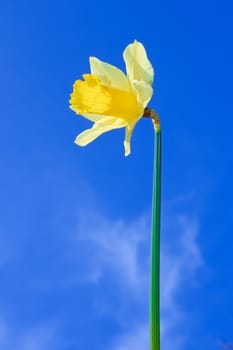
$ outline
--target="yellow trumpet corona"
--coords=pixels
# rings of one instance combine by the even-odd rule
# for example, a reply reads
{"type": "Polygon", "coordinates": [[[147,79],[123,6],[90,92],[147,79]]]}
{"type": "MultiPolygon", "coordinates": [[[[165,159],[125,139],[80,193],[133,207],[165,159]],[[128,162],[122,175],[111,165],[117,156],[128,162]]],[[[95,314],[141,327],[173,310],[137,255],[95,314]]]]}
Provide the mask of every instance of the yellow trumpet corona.
{"type": "Polygon", "coordinates": [[[152,84],[154,76],[153,68],[147,57],[146,51],[140,42],[136,41],[128,45],[124,51],[123,55],[126,65],[127,76],[117,68],[94,57],[90,57],[90,62],[91,74],[83,74],[83,80],[78,80],[74,83],[70,101],[70,108],[78,114],[82,115],[94,123],[93,127],[86,130],[76,137],[75,143],[81,146],[85,146],[102,134],[113,129],[125,127],[126,132],[124,141],[125,155],[130,155],[130,141],[133,130],[139,119],[143,116],[144,110],[151,98],[153,93],[152,84]]]}

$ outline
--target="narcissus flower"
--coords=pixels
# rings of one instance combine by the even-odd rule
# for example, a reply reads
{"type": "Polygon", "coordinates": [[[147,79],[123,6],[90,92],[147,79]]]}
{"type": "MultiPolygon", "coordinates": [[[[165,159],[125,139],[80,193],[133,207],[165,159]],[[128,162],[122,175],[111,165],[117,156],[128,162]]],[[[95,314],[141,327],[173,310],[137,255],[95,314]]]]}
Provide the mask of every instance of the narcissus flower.
{"type": "Polygon", "coordinates": [[[81,146],[85,146],[102,134],[110,130],[124,127],[126,131],[124,143],[125,155],[130,155],[130,141],[133,130],[136,124],[143,115],[146,107],[152,96],[153,92],[152,86],[154,75],[153,67],[148,59],[146,52],[142,44],[136,40],[132,44],[128,45],[124,51],[123,56],[126,66],[127,76],[119,69],[94,57],[90,57],[90,66],[91,74],[83,74],[83,80],[78,80],[74,83],[70,101],[70,108],[78,114],[82,115],[95,124],[91,128],[86,130],[76,137],[75,143],[81,146]]]}

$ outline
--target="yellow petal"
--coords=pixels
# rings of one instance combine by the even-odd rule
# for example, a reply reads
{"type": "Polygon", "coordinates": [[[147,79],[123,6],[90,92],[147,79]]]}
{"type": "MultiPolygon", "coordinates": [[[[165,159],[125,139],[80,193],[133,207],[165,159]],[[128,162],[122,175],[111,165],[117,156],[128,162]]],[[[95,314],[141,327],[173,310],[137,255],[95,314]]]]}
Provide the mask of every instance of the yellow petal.
{"type": "Polygon", "coordinates": [[[104,62],[100,60],[95,57],[90,57],[90,63],[91,73],[94,75],[98,76],[98,77],[104,85],[110,86],[117,89],[128,91],[131,89],[129,81],[125,74],[119,69],[116,67],[110,64],[104,62]]]}
{"type": "Polygon", "coordinates": [[[135,122],[135,124],[127,125],[125,132],[124,148],[125,150],[125,156],[128,156],[131,152],[131,146],[130,144],[132,133],[136,124],[135,122]]]}
{"type": "Polygon", "coordinates": [[[142,80],[140,81],[135,80],[132,84],[133,84],[134,88],[137,92],[138,99],[143,106],[145,108],[148,104],[153,94],[153,88],[149,84],[142,80]]]}
{"type": "Polygon", "coordinates": [[[94,125],[95,128],[99,128],[104,127],[109,125],[110,126],[111,124],[112,129],[120,128],[126,126],[127,124],[127,123],[124,119],[120,118],[117,118],[113,116],[105,116],[105,117],[101,119],[97,122],[94,125]]]}
{"type": "Polygon", "coordinates": [[[134,43],[128,45],[124,51],[123,55],[126,65],[126,70],[128,75],[131,82],[134,80],[138,80],[140,81],[141,79],[151,85],[153,83],[154,73],[153,67],[148,59],[144,46],[139,42],[135,40],[134,43]]]}
{"type": "Polygon", "coordinates": [[[108,131],[119,128],[123,127],[127,124],[126,123],[125,121],[114,117],[105,117],[100,121],[94,124],[92,128],[86,130],[80,134],[76,137],[75,142],[76,144],[81,146],[85,146],[94,140],[102,134],[108,131]]]}
{"type": "MultiPolygon", "coordinates": [[[[104,116],[99,114],[92,114],[84,113],[86,114],[82,114],[82,116],[91,121],[96,122],[101,119],[105,117],[104,116]]],[[[70,109],[74,111],[75,113],[79,114],[77,110],[74,108],[76,107],[70,106],[70,109]]]]}
{"type": "Polygon", "coordinates": [[[85,146],[94,140],[104,132],[102,130],[90,128],[86,130],[77,136],[75,140],[75,144],[79,145],[80,146],[85,146]]]}

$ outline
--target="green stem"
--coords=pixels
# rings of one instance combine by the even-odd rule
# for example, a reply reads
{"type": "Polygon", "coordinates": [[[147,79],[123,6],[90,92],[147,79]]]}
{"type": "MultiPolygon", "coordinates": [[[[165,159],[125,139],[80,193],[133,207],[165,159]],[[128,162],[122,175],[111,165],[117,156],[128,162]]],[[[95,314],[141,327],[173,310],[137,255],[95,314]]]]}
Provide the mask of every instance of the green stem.
{"type": "Polygon", "coordinates": [[[155,142],[154,159],[154,169],[153,188],[152,211],[152,226],[151,249],[151,259],[150,302],[150,350],[160,350],[160,218],[161,186],[161,131],[158,127],[155,131],[156,138],[155,142]]]}

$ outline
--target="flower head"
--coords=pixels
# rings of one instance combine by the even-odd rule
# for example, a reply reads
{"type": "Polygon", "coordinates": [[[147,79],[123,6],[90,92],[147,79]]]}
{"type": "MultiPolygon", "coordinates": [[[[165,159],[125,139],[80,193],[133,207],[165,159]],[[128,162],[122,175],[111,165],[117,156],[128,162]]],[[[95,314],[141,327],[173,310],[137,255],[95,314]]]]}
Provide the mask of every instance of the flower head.
{"type": "Polygon", "coordinates": [[[128,45],[124,51],[123,56],[126,66],[127,75],[117,68],[94,57],[90,57],[90,66],[91,74],[83,74],[83,80],[78,80],[74,83],[70,101],[70,108],[78,114],[80,114],[94,123],[92,128],[86,130],[77,136],[75,143],[81,146],[85,146],[102,134],[110,130],[124,127],[126,131],[124,143],[125,155],[130,155],[130,141],[133,130],[137,122],[144,115],[144,110],[151,98],[153,93],[152,85],[154,74],[153,68],[147,57],[146,51],[141,43],[135,40],[133,43],[128,45]]]}

